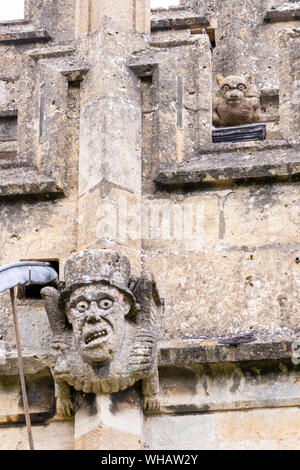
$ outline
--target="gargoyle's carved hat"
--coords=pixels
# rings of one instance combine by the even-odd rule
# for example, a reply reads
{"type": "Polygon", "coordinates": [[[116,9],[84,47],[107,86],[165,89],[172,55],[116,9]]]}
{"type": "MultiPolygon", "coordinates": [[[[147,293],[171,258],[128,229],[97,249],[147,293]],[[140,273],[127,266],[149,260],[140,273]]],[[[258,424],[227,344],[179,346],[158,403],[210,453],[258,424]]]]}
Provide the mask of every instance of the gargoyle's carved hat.
{"type": "Polygon", "coordinates": [[[115,287],[130,297],[132,304],[135,304],[135,297],[129,287],[130,280],[131,266],[129,260],[124,256],[120,256],[118,253],[108,249],[99,249],[80,252],[72,256],[66,261],[65,268],[65,287],[61,293],[60,300],[60,305],[63,306],[65,302],[71,294],[77,288],[94,283],[101,282],[115,287]]]}

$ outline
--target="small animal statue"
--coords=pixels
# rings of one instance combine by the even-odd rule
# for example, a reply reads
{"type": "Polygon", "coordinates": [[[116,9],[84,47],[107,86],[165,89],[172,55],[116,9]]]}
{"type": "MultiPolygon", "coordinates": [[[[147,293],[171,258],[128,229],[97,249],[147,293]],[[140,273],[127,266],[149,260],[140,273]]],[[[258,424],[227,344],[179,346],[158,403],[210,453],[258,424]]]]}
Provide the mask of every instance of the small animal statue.
{"type": "Polygon", "coordinates": [[[225,78],[218,76],[217,81],[219,89],[215,97],[213,108],[213,125],[216,127],[224,127],[251,124],[259,121],[260,111],[260,99],[261,95],[259,91],[255,86],[251,85],[251,81],[250,77],[246,78],[241,76],[234,76],[232,75],[225,78]]]}

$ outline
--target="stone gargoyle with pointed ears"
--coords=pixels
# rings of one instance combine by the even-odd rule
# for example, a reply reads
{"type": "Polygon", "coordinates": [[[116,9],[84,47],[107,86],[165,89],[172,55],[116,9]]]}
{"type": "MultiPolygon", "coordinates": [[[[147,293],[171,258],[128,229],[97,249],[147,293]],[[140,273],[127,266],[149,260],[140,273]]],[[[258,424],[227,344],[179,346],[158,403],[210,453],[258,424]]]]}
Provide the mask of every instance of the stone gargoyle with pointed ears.
{"type": "Polygon", "coordinates": [[[156,411],[158,407],[157,395],[159,387],[157,357],[157,340],[163,305],[158,294],[152,274],[145,271],[139,279],[130,277],[131,266],[128,259],[111,250],[92,250],[76,254],[68,259],[65,266],[65,282],[62,288],[46,287],[41,291],[53,335],[50,354],[51,370],[56,383],[57,413],[61,415],[71,415],[73,411],[72,388],[85,393],[109,394],[124,390],[142,379],[143,387],[143,407],[149,411],[156,411]]]}
{"type": "Polygon", "coordinates": [[[251,82],[251,75],[246,76],[248,77],[231,75],[224,78],[219,75],[217,79],[218,87],[218,91],[214,99],[213,112],[213,122],[214,126],[219,127],[237,126],[255,123],[260,121],[260,115],[261,93],[251,82]]]}

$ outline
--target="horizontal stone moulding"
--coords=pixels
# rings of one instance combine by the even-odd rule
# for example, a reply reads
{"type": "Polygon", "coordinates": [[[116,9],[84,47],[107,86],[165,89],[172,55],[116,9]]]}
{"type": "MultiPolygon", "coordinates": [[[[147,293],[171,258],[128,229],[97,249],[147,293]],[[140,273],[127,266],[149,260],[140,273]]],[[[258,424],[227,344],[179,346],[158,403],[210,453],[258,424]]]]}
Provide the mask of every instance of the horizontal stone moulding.
{"type": "Polygon", "coordinates": [[[232,345],[228,344],[220,344],[218,340],[211,340],[190,342],[183,346],[178,346],[173,343],[169,345],[164,345],[160,347],[159,360],[159,366],[187,365],[223,363],[233,363],[245,361],[276,360],[292,359],[292,340],[288,340],[262,342],[258,340],[250,343],[244,343],[232,345]]]}
{"type": "MultiPolygon", "coordinates": [[[[45,353],[29,351],[23,351],[22,354],[24,367],[24,371],[27,376],[38,374],[40,374],[48,370],[48,360],[46,352],[45,353]]],[[[0,363],[0,376],[19,376],[18,362],[17,351],[10,351],[6,356],[4,360],[2,359],[0,363]]]]}
{"type": "Polygon", "coordinates": [[[17,117],[18,115],[18,109],[16,108],[12,108],[8,109],[0,109],[0,118],[5,117],[17,117]]]}
{"type": "Polygon", "coordinates": [[[300,1],[293,6],[292,3],[289,7],[288,4],[285,8],[281,7],[275,8],[267,11],[265,15],[264,20],[266,22],[282,22],[300,20],[300,1]]]}
{"type": "MultiPolygon", "coordinates": [[[[159,400],[160,405],[160,409],[158,414],[163,415],[198,414],[207,413],[212,413],[237,410],[247,410],[261,408],[271,408],[296,407],[300,407],[300,398],[296,396],[285,397],[281,398],[273,397],[264,398],[258,394],[252,399],[246,399],[242,400],[237,397],[236,399],[215,401],[203,400],[198,403],[193,401],[187,402],[182,401],[181,403],[175,402],[167,404],[164,400],[159,400]]],[[[219,390],[220,396],[224,391],[219,390]]],[[[271,387],[272,383],[268,386],[271,387]]],[[[268,384],[266,384],[267,389],[268,384]]]]}
{"type": "Polygon", "coordinates": [[[4,168],[8,166],[11,166],[11,161],[16,159],[18,155],[18,144],[17,140],[7,140],[1,141],[0,139],[0,173],[3,168],[4,168]]]}
{"type": "MultiPolygon", "coordinates": [[[[160,367],[173,366],[222,363],[235,363],[247,361],[251,361],[270,360],[274,361],[288,359],[292,359],[292,349],[293,339],[273,340],[269,339],[266,341],[256,340],[249,343],[242,342],[239,344],[222,344],[217,340],[204,340],[186,341],[185,345],[181,340],[179,345],[174,341],[160,343],[158,347],[159,350],[158,357],[160,367]]],[[[26,375],[34,375],[48,368],[48,356],[47,351],[40,352],[24,351],[23,354],[24,368],[26,375]]],[[[7,356],[5,360],[0,362],[0,376],[18,375],[18,368],[17,355],[16,351],[11,351],[7,356]]]]}
{"type": "Polygon", "coordinates": [[[2,168],[0,167],[0,198],[6,197],[28,195],[63,193],[63,187],[60,185],[53,179],[38,171],[37,169],[29,167],[20,167],[2,168]]]}
{"type": "Polygon", "coordinates": [[[70,46],[59,45],[55,45],[55,46],[48,47],[35,49],[32,49],[26,52],[26,55],[36,60],[38,60],[48,58],[53,58],[71,55],[75,52],[75,48],[74,48],[70,46]]]}
{"type": "Polygon", "coordinates": [[[172,18],[152,19],[151,24],[151,31],[153,32],[161,30],[184,29],[189,29],[193,27],[206,26],[210,25],[210,18],[207,16],[190,16],[188,17],[176,18],[172,18]]]}
{"type": "Polygon", "coordinates": [[[175,187],[189,185],[200,185],[206,183],[212,184],[221,182],[230,183],[231,181],[254,180],[264,178],[272,178],[293,177],[300,174],[300,145],[298,142],[290,143],[283,141],[259,141],[255,142],[233,143],[224,143],[212,144],[209,148],[203,149],[199,155],[185,161],[181,164],[177,165],[173,162],[169,166],[166,164],[157,170],[153,179],[155,183],[162,186],[175,187]]]}
{"type": "Polygon", "coordinates": [[[39,30],[33,31],[9,31],[5,32],[0,30],[0,45],[26,44],[30,43],[39,42],[46,42],[52,39],[46,31],[42,30],[38,31],[39,30]]]}
{"type": "MultiPolygon", "coordinates": [[[[17,152],[13,151],[1,151],[0,149],[0,160],[1,162],[5,161],[9,161],[9,162],[17,157],[17,152]]],[[[1,170],[1,166],[3,165],[0,165],[0,172],[1,170]]],[[[1,143],[1,139],[0,141],[1,143]]]]}
{"type": "Polygon", "coordinates": [[[73,81],[80,81],[84,80],[85,76],[89,72],[90,68],[88,65],[84,64],[75,64],[73,65],[67,66],[67,65],[63,68],[59,69],[59,72],[66,77],[68,81],[72,82],[73,81]]]}
{"type": "Polygon", "coordinates": [[[0,27],[5,26],[25,25],[26,25],[30,23],[30,19],[22,18],[24,19],[6,20],[1,20],[0,23],[0,27]]]}

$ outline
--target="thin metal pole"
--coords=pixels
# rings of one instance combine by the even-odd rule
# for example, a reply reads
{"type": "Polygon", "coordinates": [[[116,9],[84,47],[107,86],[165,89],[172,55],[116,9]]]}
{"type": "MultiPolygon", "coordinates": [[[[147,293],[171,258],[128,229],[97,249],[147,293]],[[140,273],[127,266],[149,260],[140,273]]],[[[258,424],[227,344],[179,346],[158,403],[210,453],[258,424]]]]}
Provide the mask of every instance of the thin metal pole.
{"type": "Polygon", "coordinates": [[[16,309],[15,300],[14,288],[10,288],[10,294],[13,313],[16,342],[18,357],[18,362],[22,393],[24,410],[26,424],[29,444],[30,450],[34,450],[34,446],[31,425],[29,409],[25,380],[23,364],[22,353],[21,347],[18,320],[16,309]]]}

